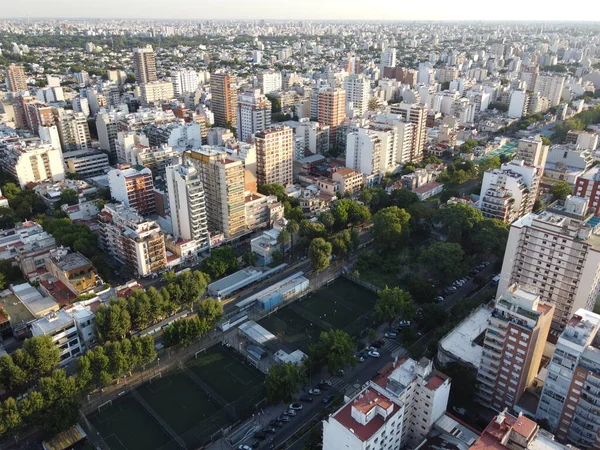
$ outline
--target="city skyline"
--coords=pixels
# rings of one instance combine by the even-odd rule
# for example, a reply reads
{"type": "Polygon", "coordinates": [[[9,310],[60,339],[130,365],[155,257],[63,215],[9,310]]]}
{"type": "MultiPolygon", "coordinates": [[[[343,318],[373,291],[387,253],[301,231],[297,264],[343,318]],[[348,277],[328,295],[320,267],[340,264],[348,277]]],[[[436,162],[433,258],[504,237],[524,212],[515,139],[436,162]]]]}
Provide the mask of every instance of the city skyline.
{"type": "Polygon", "coordinates": [[[107,0],[101,9],[92,12],[86,3],[70,0],[61,0],[51,4],[37,0],[32,0],[25,5],[15,2],[2,6],[5,18],[107,18],[120,19],[215,20],[229,19],[234,20],[353,20],[376,21],[559,21],[598,22],[598,17],[584,13],[594,9],[595,3],[591,0],[582,1],[579,8],[568,10],[561,10],[549,8],[541,9],[536,5],[510,0],[503,3],[502,9],[491,11],[474,0],[462,0],[459,7],[449,9],[439,0],[434,0],[428,4],[428,8],[385,0],[378,0],[366,4],[358,0],[330,0],[326,3],[315,0],[306,0],[301,8],[297,8],[297,3],[288,1],[260,0],[251,3],[239,0],[230,1],[228,8],[223,8],[219,2],[212,0],[206,2],[196,11],[190,11],[189,4],[170,4],[167,11],[164,7],[164,3],[157,0],[141,1],[137,0],[124,4],[115,0],[107,0]]]}

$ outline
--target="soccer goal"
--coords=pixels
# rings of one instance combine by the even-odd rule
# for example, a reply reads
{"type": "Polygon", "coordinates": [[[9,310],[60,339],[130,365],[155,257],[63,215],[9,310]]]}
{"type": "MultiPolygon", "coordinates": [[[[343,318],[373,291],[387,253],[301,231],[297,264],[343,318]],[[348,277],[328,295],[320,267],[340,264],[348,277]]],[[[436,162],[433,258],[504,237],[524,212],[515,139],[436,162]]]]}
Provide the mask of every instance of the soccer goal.
{"type": "Polygon", "coordinates": [[[204,348],[196,352],[195,353],[195,359],[197,359],[197,358],[200,353],[205,353],[206,355],[206,348],[204,348]]]}
{"type": "Polygon", "coordinates": [[[107,400],[109,401],[102,403],[104,404],[99,405],[98,408],[97,407],[99,413],[103,411],[102,410],[107,408],[108,406],[112,406],[112,400],[107,400]]]}
{"type": "Polygon", "coordinates": [[[161,379],[162,377],[162,372],[158,372],[158,373],[150,377],[149,380],[150,384],[152,383],[155,378],[157,378],[161,379]]]}

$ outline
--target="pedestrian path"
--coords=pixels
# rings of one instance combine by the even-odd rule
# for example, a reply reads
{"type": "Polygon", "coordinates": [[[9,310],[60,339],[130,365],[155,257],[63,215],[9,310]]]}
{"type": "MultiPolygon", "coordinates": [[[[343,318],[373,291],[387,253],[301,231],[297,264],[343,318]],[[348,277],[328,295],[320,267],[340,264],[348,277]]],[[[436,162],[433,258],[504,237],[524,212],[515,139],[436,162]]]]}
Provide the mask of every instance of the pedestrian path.
{"type": "Polygon", "coordinates": [[[384,348],[391,353],[392,353],[403,346],[402,345],[396,341],[392,339],[383,338],[385,343],[383,347],[384,348]]]}

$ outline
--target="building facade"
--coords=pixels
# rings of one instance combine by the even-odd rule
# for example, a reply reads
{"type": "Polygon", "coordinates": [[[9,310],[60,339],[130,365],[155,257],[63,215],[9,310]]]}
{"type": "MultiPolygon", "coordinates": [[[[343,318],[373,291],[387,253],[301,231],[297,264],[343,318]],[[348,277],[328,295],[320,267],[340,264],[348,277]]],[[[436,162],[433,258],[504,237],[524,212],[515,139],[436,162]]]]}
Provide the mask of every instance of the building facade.
{"type": "Polygon", "coordinates": [[[210,83],[211,93],[211,109],[214,114],[214,124],[221,127],[236,126],[237,85],[237,81],[236,77],[225,72],[218,72],[211,75],[210,83]]]}
{"type": "Polygon", "coordinates": [[[292,184],[293,179],[294,135],[293,131],[290,127],[284,126],[277,128],[272,128],[255,134],[255,141],[257,161],[257,169],[256,173],[258,185],[277,183],[286,186],[292,184]]]}
{"type": "Polygon", "coordinates": [[[248,90],[238,96],[238,100],[236,112],[237,116],[237,136],[240,141],[244,142],[253,134],[257,132],[262,131],[270,127],[271,123],[271,102],[257,89],[252,90],[248,90]]]}
{"type": "Polygon", "coordinates": [[[134,72],[138,83],[140,84],[153,82],[157,80],[155,56],[153,49],[150,44],[143,48],[133,48],[133,58],[134,72]]]}
{"type": "Polygon", "coordinates": [[[154,188],[152,171],[147,168],[134,168],[127,165],[122,165],[117,168],[112,170],[108,173],[109,185],[112,198],[124,204],[125,206],[133,208],[141,215],[155,214],[156,210],[154,195],[154,188]]]}

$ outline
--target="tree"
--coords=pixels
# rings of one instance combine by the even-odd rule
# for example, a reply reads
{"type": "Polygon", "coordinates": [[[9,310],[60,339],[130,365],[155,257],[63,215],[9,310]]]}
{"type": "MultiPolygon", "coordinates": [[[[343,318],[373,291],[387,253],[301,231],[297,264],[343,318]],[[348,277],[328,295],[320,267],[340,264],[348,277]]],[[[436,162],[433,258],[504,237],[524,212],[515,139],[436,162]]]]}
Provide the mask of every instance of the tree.
{"type": "Polygon", "coordinates": [[[379,102],[377,98],[373,97],[369,99],[368,104],[368,110],[371,111],[375,111],[377,110],[379,106],[379,102]]]}
{"type": "Polygon", "coordinates": [[[320,335],[319,341],[311,346],[310,352],[317,366],[321,366],[326,364],[330,373],[335,373],[349,366],[353,367],[357,361],[354,357],[355,343],[350,335],[344,331],[340,330],[330,330],[327,332],[323,331],[320,335]]]}
{"type": "Polygon", "coordinates": [[[10,355],[3,355],[0,359],[0,386],[12,393],[18,393],[26,385],[29,374],[21,367],[16,364],[10,355]]]}
{"type": "Polygon", "coordinates": [[[328,242],[327,242],[322,238],[316,238],[311,241],[309,249],[309,256],[312,262],[314,270],[319,272],[329,267],[331,254],[332,254],[332,245],[328,242]]]}
{"type": "Polygon", "coordinates": [[[223,304],[219,301],[215,299],[211,298],[207,298],[200,301],[198,305],[197,313],[199,317],[207,321],[211,326],[219,320],[223,315],[223,304]]]}
{"type": "Polygon", "coordinates": [[[57,208],[65,204],[68,205],[75,205],[79,203],[79,195],[77,191],[73,189],[67,188],[62,191],[59,199],[55,206],[57,208]]]}
{"type": "Polygon", "coordinates": [[[203,260],[201,264],[201,268],[203,272],[209,275],[210,279],[215,280],[227,274],[233,273],[238,267],[239,263],[231,247],[229,246],[225,246],[212,250],[211,256],[203,260]]]}
{"type": "Polygon", "coordinates": [[[409,225],[410,215],[403,209],[401,209],[396,206],[392,206],[383,209],[377,212],[373,217],[373,221],[374,225],[372,233],[377,246],[381,249],[385,249],[392,250],[397,248],[400,244],[409,234],[409,225]]]}
{"type": "Polygon", "coordinates": [[[275,264],[279,264],[283,263],[283,253],[279,250],[275,250],[272,255],[272,259],[275,264]]]}
{"type": "Polygon", "coordinates": [[[346,229],[339,232],[334,235],[330,240],[332,247],[332,252],[337,256],[342,258],[348,255],[355,247],[354,241],[352,235],[350,231],[346,229]]]}
{"type": "Polygon", "coordinates": [[[418,322],[428,331],[434,328],[443,326],[443,325],[448,318],[448,314],[441,305],[433,303],[425,304],[421,307],[422,312],[418,322]]]}
{"type": "Polygon", "coordinates": [[[547,137],[545,136],[541,136],[542,144],[548,146],[552,146],[553,144],[551,140],[547,137]]]}
{"type": "Polygon", "coordinates": [[[252,251],[248,249],[242,256],[242,260],[245,266],[255,266],[257,263],[258,259],[258,255],[252,251]]]}
{"type": "Polygon", "coordinates": [[[416,302],[421,303],[428,303],[432,301],[437,295],[437,289],[433,286],[431,281],[417,274],[410,276],[407,282],[407,288],[412,297],[416,302]]]}
{"type": "Polygon", "coordinates": [[[374,310],[374,315],[377,320],[390,323],[399,318],[406,320],[411,320],[414,316],[416,309],[409,293],[397,287],[391,288],[386,286],[385,289],[379,291],[374,310]]]}
{"type": "Polygon", "coordinates": [[[66,429],[71,426],[77,421],[80,404],[79,394],[74,377],[67,377],[63,370],[55,370],[50,376],[40,379],[40,392],[44,400],[45,407],[42,414],[42,423],[45,430],[50,433],[57,433],[66,429]]]}
{"type": "Polygon", "coordinates": [[[96,313],[95,327],[98,337],[101,342],[120,340],[124,338],[128,334],[131,329],[131,318],[124,300],[115,300],[113,299],[109,305],[100,305],[96,313]]]}
{"type": "Polygon", "coordinates": [[[404,209],[411,207],[410,206],[419,202],[419,197],[413,192],[406,189],[396,189],[391,192],[390,197],[390,203],[395,206],[399,208],[404,209]]]}
{"type": "Polygon", "coordinates": [[[464,236],[465,238],[474,226],[483,220],[483,215],[480,211],[470,206],[463,204],[453,204],[439,209],[435,215],[435,219],[443,225],[447,231],[449,240],[455,242],[461,241],[464,236]]]}
{"type": "Polygon", "coordinates": [[[3,229],[13,228],[16,222],[16,218],[14,213],[12,209],[8,207],[0,207],[0,229],[5,230],[3,229]]]}
{"type": "Polygon", "coordinates": [[[447,282],[459,277],[464,273],[464,260],[465,254],[460,245],[456,243],[437,242],[430,245],[419,257],[419,261],[430,274],[442,282],[447,282]]]}
{"type": "Polygon", "coordinates": [[[358,204],[358,203],[350,199],[340,199],[336,204],[332,211],[332,213],[335,219],[335,224],[338,229],[346,228],[348,226],[352,226],[366,222],[371,218],[370,212],[366,206],[358,204]]]}
{"type": "Polygon", "coordinates": [[[332,213],[332,212],[328,210],[320,213],[318,217],[318,220],[324,225],[327,230],[331,230],[335,224],[335,218],[332,213]]]}
{"type": "Polygon", "coordinates": [[[279,234],[277,238],[277,240],[278,244],[284,248],[291,242],[291,235],[289,231],[285,229],[282,229],[279,234]]]}
{"type": "Polygon", "coordinates": [[[22,349],[25,355],[24,363],[19,364],[33,380],[51,373],[58,364],[60,360],[60,352],[50,336],[43,335],[33,337],[25,340],[22,349]]]}
{"type": "Polygon", "coordinates": [[[559,181],[551,187],[550,192],[552,195],[553,201],[559,200],[564,201],[567,197],[573,193],[572,188],[567,182],[563,181],[559,181]]]}
{"type": "Polygon", "coordinates": [[[290,402],[299,388],[305,377],[300,365],[289,362],[283,362],[285,363],[275,364],[270,367],[269,372],[265,380],[266,391],[268,400],[273,403],[284,402],[290,402]]]}
{"type": "Polygon", "coordinates": [[[473,249],[486,256],[490,255],[494,255],[500,258],[503,256],[508,238],[509,232],[509,228],[507,224],[497,219],[484,219],[475,226],[471,235],[471,242],[473,249]]]}

